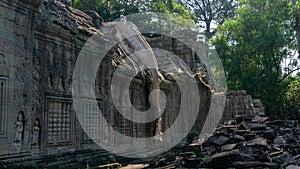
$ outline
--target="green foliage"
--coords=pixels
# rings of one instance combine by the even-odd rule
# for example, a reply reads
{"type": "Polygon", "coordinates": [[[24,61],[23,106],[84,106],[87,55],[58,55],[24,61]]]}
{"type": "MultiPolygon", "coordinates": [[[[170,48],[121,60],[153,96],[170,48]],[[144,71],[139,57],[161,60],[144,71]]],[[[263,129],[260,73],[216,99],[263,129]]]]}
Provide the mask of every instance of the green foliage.
{"type": "Polygon", "coordinates": [[[149,12],[158,12],[163,13],[170,14],[181,17],[181,18],[186,19],[191,19],[191,15],[190,11],[185,8],[184,6],[173,0],[156,0],[151,3],[149,12]]]}
{"type": "Polygon", "coordinates": [[[94,10],[107,22],[115,20],[131,14],[142,12],[158,12],[162,13],[173,14],[182,18],[186,19],[190,19],[191,15],[189,11],[182,5],[173,0],[152,0],[148,1],[140,0],[88,0],[73,0],[73,6],[76,8],[84,11],[89,10],[94,10]]]}
{"type": "Polygon", "coordinates": [[[296,33],[297,44],[298,52],[299,54],[300,52],[300,2],[295,0],[292,0],[292,8],[291,15],[293,19],[292,20],[292,26],[294,29],[296,33]]]}
{"type": "MultiPolygon", "coordinates": [[[[242,89],[246,91],[255,98],[261,99],[266,108],[267,113],[278,114],[283,114],[284,111],[295,112],[299,112],[299,87],[299,78],[295,80],[289,76],[299,64],[299,58],[291,59],[290,63],[286,65],[282,64],[285,59],[293,58],[292,52],[296,50],[300,51],[300,3],[295,0],[182,0],[184,4],[177,0],[152,0],[148,1],[136,0],[73,0],[74,7],[83,10],[93,10],[99,13],[106,22],[115,20],[134,13],[147,12],[156,12],[170,14],[170,16],[164,21],[157,19],[152,19],[160,16],[151,15],[145,16],[149,22],[149,26],[153,25],[161,30],[174,30],[174,25],[177,27],[183,27],[175,30],[182,30],[186,27],[194,26],[193,22],[183,19],[193,19],[197,24],[204,23],[205,33],[211,39],[210,43],[215,47],[222,61],[225,70],[227,81],[228,90],[237,90],[242,89]],[[217,32],[211,28],[212,22],[218,24],[217,32]],[[173,17],[171,16],[176,16],[180,18],[173,17]]],[[[156,36],[150,33],[146,36],[156,36]]]]}
{"type": "Polygon", "coordinates": [[[160,30],[168,34],[186,29],[190,30],[190,28],[195,27],[195,24],[191,18],[191,13],[183,5],[179,3],[174,0],[152,0],[148,1],[140,0],[101,0],[74,0],[73,5],[74,7],[84,11],[91,10],[95,11],[107,22],[125,18],[129,21],[133,22],[140,27],[138,28],[144,27],[144,30],[151,30],[143,35],[150,37],[159,35],[152,33],[151,28],[154,30],[160,30]],[[143,15],[131,15],[129,14],[144,13],[143,15]],[[162,14],[160,16],[156,13],[162,14]],[[163,19],[160,17],[164,15],[163,19]],[[174,32],[169,32],[172,30],[174,32]]]}
{"type": "Polygon", "coordinates": [[[204,161],[211,157],[211,155],[206,155],[200,159],[202,160],[203,161],[204,161]]]}
{"type": "Polygon", "coordinates": [[[291,118],[295,118],[291,116],[295,116],[296,114],[300,115],[300,80],[300,76],[297,76],[297,77],[290,79],[290,82],[288,86],[288,89],[285,95],[285,104],[286,112],[288,112],[288,114],[285,114],[291,118]]]}
{"type": "MultiPolygon", "coordinates": [[[[185,8],[184,6],[173,0],[153,0],[149,8],[149,12],[154,12],[167,14],[164,19],[167,19],[164,21],[160,20],[160,23],[157,23],[154,18],[154,20],[152,20],[152,24],[161,26],[160,30],[161,29],[165,30],[170,33],[172,33],[166,30],[181,30],[185,28],[188,29],[194,26],[194,22],[191,19],[191,15],[190,11],[185,8]],[[179,26],[181,27],[179,29],[178,25],[179,26]]],[[[155,15],[151,17],[155,18],[155,15]]]]}
{"type": "Polygon", "coordinates": [[[235,10],[237,7],[237,0],[182,0],[185,4],[192,12],[194,16],[195,21],[200,27],[205,29],[205,35],[209,38],[211,38],[215,33],[215,29],[211,29],[213,24],[220,25],[224,23],[226,19],[234,18],[235,16],[235,10]]]}
{"type": "Polygon", "coordinates": [[[283,73],[281,67],[281,62],[290,55],[288,48],[294,47],[291,43],[291,41],[294,37],[292,28],[290,24],[290,17],[289,13],[291,9],[291,5],[281,0],[240,0],[236,18],[235,20],[227,20],[224,24],[219,26],[215,37],[211,41],[215,46],[222,60],[226,72],[228,88],[232,90],[240,89],[244,89],[255,98],[260,98],[266,107],[266,112],[274,114],[282,112],[284,90],[281,83],[283,79],[283,73]]]}
{"type": "Polygon", "coordinates": [[[90,10],[96,11],[105,21],[112,21],[129,14],[138,12],[143,9],[143,4],[139,3],[136,2],[138,1],[132,0],[121,0],[123,1],[115,0],[74,0],[73,2],[73,6],[78,9],[85,11],[90,10]]]}

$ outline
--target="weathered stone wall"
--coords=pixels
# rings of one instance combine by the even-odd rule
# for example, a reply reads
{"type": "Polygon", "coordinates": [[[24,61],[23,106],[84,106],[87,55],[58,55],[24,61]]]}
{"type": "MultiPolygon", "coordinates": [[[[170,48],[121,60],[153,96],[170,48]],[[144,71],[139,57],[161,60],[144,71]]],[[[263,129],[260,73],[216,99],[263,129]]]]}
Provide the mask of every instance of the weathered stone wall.
{"type": "MultiPolygon", "coordinates": [[[[12,0],[12,1],[0,0],[0,96],[0,168],[15,165],[30,165],[47,158],[49,161],[40,164],[40,166],[50,167],[52,162],[52,167],[61,163],[68,164],[68,159],[63,159],[59,162],[46,154],[59,155],[65,152],[74,152],[75,150],[88,149],[95,147],[84,134],[76,118],[72,103],[71,91],[72,73],[76,58],[85,41],[96,31],[90,17],[86,14],[82,12],[52,1],[44,1],[41,6],[41,1],[24,1],[12,0]]],[[[85,153],[80,158],[73,154],[70,159],[80,159],[85,161],[92,157],[98,157],[99,155],[92,155],[96,152],[85,153]]],[[[102,155],[107,155],[107,153],[99,153],[102,155]]]]}
{"type": "MultiPolygon", "coordinates": [[[[89,37],[100,30],[96,30],[95,19],[80,11],[54,1],[42,1],[0,0],[0,68],[1,100],[0,163],[7,166],[15,164],[20,160],[30,163],[39,162],[41,166],[48,167],[65,164],[57,161],[52,155],[59,156],[66,153],[91,149],[96,150],[79,157],[70,153],[70,161],[77,159],[86,160],[93,157],[98,158],[100,154],[107,155],[104,151],[99,149],[83,131],[75,115],[71,90],[73,69],[78,55],[82,47],[89,37]],[[93,155],[97,150],[98,155],[93,155]],[[43,162],[46,158],[50,161],[43,162]]],[[[92,124],[99,124],[99,113],[95,110],[97,106],[101,108],[116,130],[123,134],[143,137],[153,135],[154,124],[138,125],[133,126],[133,124],[120,117],[111,102],[111,97],[104,100],[98,99],[98,105],[90,105],[87,101],[86,107],[90,112],[90,118],[86,122],[92,124]]],[[[161,88],[165,92],[169,103],[163,116],[163,130],[169,127],[175,119],[180,105],[180,95],[179,90],[169,90],[179,88],[171,77],[165,77],[166,81],[161,84],[161,88]]],[[[103,66],[99,68],[96,91],[101,94],[106,95],[110,92],[111,75],[116,68],[118,60],[122,55],[113,48],[103,62],[103,66]]],[[[171,38],[160,37],[148,40],[151,46],[171,51],[180,56],[191,68],[195,65],[194,53],[181,43],[171,38]]],[[[142,78],[138,77],[132,80],[131,89],[131,101],[135,107],[143,109],[148,106],[149,84],[142,78]]],[[[210,91],[198,80],[201,98],[200,111],[198,118],[198,123],[194,126],[199,129],[207,117],[209,104],[210,91]]],[[[97,133],[102,137],[106,137],[118,144],[127,141],[104,133],[97,133]]]]}
{"type": "MultiPolygon", "coordinates": [[[[93,142],[84,132],[75,114],[72,96],[72,80],[73,71],[78,55],[87,39],[95,33],[101,24],[102,19],[91,13],[92,17],[81,11],[72,8],[56,1],[42,1],[0,0],[0,105],[0,165],[12,165],[21,160],[30,164],[35,162],[44,167],[48,167],[89,160],[98,158],[102,155],[107,157],[108,153],[100,149],[93,142]],[[68,157],[57,160],[54,156],[61,156],[67,153],[68,157]],[[82,153],[79,157],[76,152],[82,153]],[[45,161],[46,157],[50,161],[45,161]],[[94,151],[85,151],[90,149],[94,151]]],[[[85,119],[87,124],[99,124],[100,115],[96,108],[99,106],[111,126],[122,134],[137,137],[148,137],[154,134],[155,123],[143,124],[135,124],[123,118],[114,107],[110,96],[112,76],[119,63],[126,56],[116,46],[107,54],[99,68],[97,75],[95,92],[99,95],[97,106],[86,101],[85,106],[90,115],[85,119]]],[[[228,120],[239,115],[251,115],[264,111],[259,101],[254,101],[243,91],[227,92],[227,101],[223,120],[228,120]]],[[[165,92],[168,104],[162,116],[162,130],[169,128],[177,117],[180,106],[180,91],[174,79],[169,75],[164,75],[165,81],[160,85],[161,90],[165,92]]],[[[192,69],[197,63],[193,51],[176,39],[164,36],[146,39],[152,48],[159,48],[176,54],[192,69]]],[[[148,98],[150,91],[149,83],[139,74],[132,80],[130,88],[130,100],[136,109],[143,110],[150,105],[148,98]]],[[[208,115],[211,94],[208,88],[196,78],[200,93],[200,100],[199,113],[194,128],[199,133],[208,115]]],[[[96,129],[92,127],[88,129],[116,144],[128,143],[128,140],[109,135],[110,131],[98,133],[96,129]]],[[[197,38],[195,34],[188,32],[181,34],[189,40],[197,38]]],[[[118,78],[120,86],[129,77],[125,74],[118,78]]],[[[185,96],[188,101],[193,105],[193,99],[185,96]]],[[[182,120],[182,125],[190,121],[182,120]]],[[[157,61],[161,64],[169,64],[163,62],[157,61]]],[[[159,59],[159,53],[155,53],[159,59]]]]}
{"type": "Polygon", "coordinates": [[[1,97],[4,101],[1,105],[1,121],[2,129],[0,137],[1,150],[1,154],[9,154],[20,149],[20,144],[22,144],[24,149],[30,149],[31,132],[32,122],[32,114],[26,112],[31,112],[33,107],[33,102],[31,101],[33,90],[32,76],[33,62],[32,58],[33,54],[34,36],[33,38],[34,30],[33,24],[34,25],[36,13],[36,2],[24,1],[26,2],[14,1],[1,1],[0,4],[0,31],[0,53],[4,60],[0,66],[1,72],[0,78],[5,80],[5,85],[4,93],[1,93],[1,97]],[[20,125],[22,142],[16,143],[16,146],[12,145],[20,138],[17,138],[18,134],[16,131],[17,120],[23,124],[20,125]],[[22,114],[21,111],[25,112],[26,118],[18,120],[18,114],[22,114]]]}
{"type": "Polygon", "coordinates": [[[247,118],[251,119],[252,118],[256,115],[264,115],[264,108],[262,104],[259,99],[254,99],[249,95],[247,95],[246,91],[242,90],[239,90],[235,91],[227,91],[226,94],[226,102],[224,111],[221,123],[224,122],[234,119],[239,119],[247,118]]]}
{"type": "MultiPolygon", "coordinates": [[[[193,51],[183,43],[178,40],[177,39],[164,36],[160,37],[159,37],[148,39],[148,41],[151,46],[154,50],[155,52],[155,48],[162,49],[172,53],[179,57],[192,69],[196,67],[196,63],[197,63],[194,51],[193,51]]],[[[194,126],[195,131],[191,131],[194,132],[199,133],[201,130],[204,124],[207,117],[209,111],[210,103],[211,93],[207,87],[201,82],[199,80],[196,75],[197,86],[198,84],[199,89],[200,103],[199,108],[200,112],[199,113],[196,121],[197,121],[194,126]]],[[[186,39],[187,41],[191,40],[196,41],[197,36],[194,32],[188,31],[186,32],[181,32],[180,35],[181,35],[180,39],[186,39]]],[[[165,56],[160,56],[165,54],[167,53],[157,52],[156,55],[158,58],[162,58],[165,56]]],[[[165,60],[163,59],[158,59],[158,63],[159,61],[163,66],[165,60]]],[[[178,103],[173,105],[175,107],[180,105],[179,101],[178,103]]],[[[165,63],[168,64],[170,63],[165,63]]]]}

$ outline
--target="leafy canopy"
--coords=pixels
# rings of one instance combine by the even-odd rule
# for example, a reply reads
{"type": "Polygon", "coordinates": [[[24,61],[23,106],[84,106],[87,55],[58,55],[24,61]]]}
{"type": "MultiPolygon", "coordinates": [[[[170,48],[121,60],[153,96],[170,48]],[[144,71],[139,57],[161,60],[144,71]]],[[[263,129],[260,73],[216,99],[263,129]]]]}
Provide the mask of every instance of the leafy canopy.
{"type": "Polygon", "coordinates": [[[86,10],[93,10],[97,12],[106,22],[115,20],[131,14],[142,12],[158,12],[170,14],[173,14],[182,18],[186,19],[190,19],[191,15],[189,11],[183,5],[179,3],[174,0],[152,0],[148,1],[142,0],[74,0],[73,4],[75,8],[85,11],[86,10]]]}
{"type": "Polygon", "coordinates": [[[260,98],[266,106],[266,111],[275,113],[281,110],[283,90],[283,88],[280,83],[283,80],[282,61],[290,56],[291,52],[289,49],[295,48],[292,42],[294,38],[294,32],[290,24],[291,19],[290,14],[291,8],[290,4],[285,1],[279,0],[240,0],[238,8],[236,18],[227,20],[223,25],[219,25],[217,34],[211,41],[215,46],[223,62],[226,73],[228,88],[232,90],[240,89],[244,89],[255,98],[260,98]]]}

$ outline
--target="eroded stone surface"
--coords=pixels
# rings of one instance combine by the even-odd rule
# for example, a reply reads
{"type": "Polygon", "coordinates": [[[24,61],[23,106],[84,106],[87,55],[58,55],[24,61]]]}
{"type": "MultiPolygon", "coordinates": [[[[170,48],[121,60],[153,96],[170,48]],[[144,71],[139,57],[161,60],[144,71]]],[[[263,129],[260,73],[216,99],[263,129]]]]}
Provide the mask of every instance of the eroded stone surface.
{"type": "MultiPolygon", "coordinates": [[[[202,151],[195,151],[197,156],[189,159],[179,155],[181,154],[175,152],[185,151],[179,147],[172,152],[176,154],[176,159],[181,159],[176,161],[169,161],[169,163],[173,164],[178,168],[182,167],[191,168],[265,168],[276,169],[289,167],[290,168],[300,168],[300,162],[299,144],[293,141],[300,139],[296,133],[296,129],[288,128],[293,125],[286,125],[286,122],[276,120],[272,121],[268,121],[266,117],[256,117],[252,120],[247,122],[244,121],[239,124],[235,124],[235,122],[227,123],[227,125],[218,127],[212,136],[209,137],[205,142],[198,144],[202,151]],[[253,131],[251,129],[247,130],[249,132],[240,132],[240,139],[236,139],[236,130],[228,130],[240,127],[247,126],[248,123],[256,123],[264,126],[265,127],[260,127],[253,131]],[[215,144],[215,142],[219,143],[220,140],[224,140],[222,144],[215,144]],[[231,139],[224,142],[224,141],[225,136],[231,139]],[[265,119],[258,122],[257,119],[265,119]],[[246,136],[250,133],[252,137],[246,136]],[[190,165],[184,165],[188,163],[190,165]]],[[[156,167],[150,164],[147,168],[156,167]]]]}
{"type": "MultiPolygon", "coordinates": [[[[22,166],[31,166],[43,168],[62,166],[73,168],[86,167],[86,165],[97,165],[97,161],[101,163],[115,162],[107,157],[108,153],[96,146],[83,130],[75,114],[72,96],[72,74],[78,55],[85,43],[92,35],[97,34],[105,39],[105,33],[100,30],[103,20],[93,12],[85,13],[70,6],[68,0],[55,1],[51,0],[1,0],[0,5],[0,75],[1,91],[5,91],[4,100],[7,105],[7,111],[0,113],[5,113],[6,119],[0,122],[5,128],[0,127],[0,166],[11,167],[15,165],[22,166]],[[20,111],[24,112],[22,120],[16,120],[20,111]]],[[[85,119],[87,124],[94,126],[99,124],[100,115],[96,108],[98,107],[103,110],[103,116],[108,119],[111,126],[122,134],[137,137],[151,137],[156,127],[152,124],[132,124],[117,113],[110,97],[106,97],[111,91],[110,86],[112,75],[122,60],[129,55],[123,50],[129,43],[111,48],[99,68],[95,88],[87,89],[82,85],[82,90],[92,90],[96,92],[99,99],[97,104],[84,103],[89,113],[89,118],[85,119]]],[[[162,90],[166,93],[167,99],[170,103],[163,114],[161,130],[166,130],[174,121],[180,108],[180,93],[172,76],[167,74],[163,74],[165,80],[161,84],[162,90]]],[[[148,44],[152,47],[160,45],[162,49],[169,49],[183,59],[192,70],[195,62],[194,52],[182,43],[168,37],[160,37],[134,42],[148,44]]],[[[136,108],[141,109],[149,106],[148,97],[151,83],[139,73],[132,81],[130,89],[131,101],[136,108]]],[[[195,131],[200,130],[208,112],[211,92],[196,78],[201,96],[200,112],[197,119],[199,123],[195,124],[195,131]]],[[[124,138],[117,138],[110,134],[110,131],[99,132],[91,126],[89,130],[98,136],[120,145],[129,141],[124,138]]],[[[119,79],[122,86],[122,80],[128,78],[125,73],[119,79]]],[[[182,35],[191,39],[187,34],[182,35]]]]}
{"type": "MultiPolygon", "coordinates": [[[[7,107],[5,114],[7,119],[0,123],[7,127],[0,129],[0,165],[9,168],[13,166],[21,167],[28,166],[41,168],[62,167],[77,168],[109,163],[115,163],[116,159],[107,152],[99,148],[84,132],[75,115],[72,97],[72,73],[79,53],[87,40],[96,33],[105,39],[105,33],[100,30],[103,21],[100,16],[92,12],[85,13],[69,6],[69,0],[60,0],[61,2],[49,0],[1,0],[0,5],[0,64],[1,90],[7,92],[3,97],[7,107]],[[18,112],[24,112],[22,120],[17,120],[18,112]]],[[[250,121],[253,116],[264,112],[262,104],[248,96],[245,91],[229,91],[227,95],[226,107],[223,120],[235,119],[230,126],[222,126],[218,132],[223,134],[215,134],[207,145],[203,144],[202,153],[199,144],[178,149],[156,164],[170,168],[179,167],[194,167],[209,158],[213,161],[212,156],[218,157],[218,160],[234,156],[227,152],[243,151],[250,154],[236,155],[237,159],[250,159],[266,161],[265,154],[260,152],[258,157],[253,155],[254,151],[245,148],[259,135],[251,130],[261,131],[261,137],[272,141],[274,131],[266,130],[262,127],[241,126],[240,121],[250,121]]],[[[96,92],[99,99],[97,105],[85,103],[86,108],[90,113],[86,122],[92,126],[99,124],[99,113],[96,106],[103,110],[103,115],[106,119],[110,119],[109,124],[116,130],[125,135],[136,137],[148,137],[153,135],[155,128],[154,124],[134,124],[127,121],[118,114],[110,97],[104,97],[111,92],[110,84],[113,73],[124,58],[128,56],[124,49],[128,43],[114,47],[110,50],[100,66],[95,83],[95,88],[87,89],[83,86],[81,90],[92,90],[96,92]]],[[[180,92],[171,75],[160,72],[165,79],[160,85],[170,102],[162,119],[162,131],[166,130],[173,123],[180,108],[180,92]]],[[[192,69],[198,63],[195,59],[194,52],[178,40],[163,36],[155,38],[146,38],[142,43],[149,43],[151,47],[163,49],[178,55],[192,69]]],[[[192,144],[201,130],[208,114],[211,92],[203,83],[196,78],[200,93],[200,111],[193,129],[190,134],[183,142],[192,144]]],[[[132,82],[131,87],[131,102],[139,109],[149,106],[148,96],[150,83],[140,72],[132,82]]],[[[299,130],[290,130],[289,134],[278,133],[275,138],[277,144],[271,145],[270,152],[284,149],[294,156],[298,154],[300,148],[295,145],[295,139],[299,138],[299,130]]],[[[110,135],[110,131],[99,132],[92,127],[88,129],[102,137],[117,144],[127,143],[128,140],[110,135]]],[[[264,117],[254,122],[272,127],[274,126],[287,127],[295,126],[296,122],[288,121],[264,122],[268,120],[264,117]]],[[[182,34],[182,36],[190,40],[196,37],[192,32],[182,34]]],[[[118,78],[121,86],[124,79],[129,77],[125,75],[118,78]]],[[[263,146],[269,149],[270,143],[263,141],[263,146]]],[[[272,157],[280,159],[279,154],[273,154],[272,157]]],[[[236,162],[237,167],[243,165],[236,162]]],[[[253,146],[262,144],[257,142],[253,146]]],[[[299,161],[299,157],[294,159],[299,161]]]]}

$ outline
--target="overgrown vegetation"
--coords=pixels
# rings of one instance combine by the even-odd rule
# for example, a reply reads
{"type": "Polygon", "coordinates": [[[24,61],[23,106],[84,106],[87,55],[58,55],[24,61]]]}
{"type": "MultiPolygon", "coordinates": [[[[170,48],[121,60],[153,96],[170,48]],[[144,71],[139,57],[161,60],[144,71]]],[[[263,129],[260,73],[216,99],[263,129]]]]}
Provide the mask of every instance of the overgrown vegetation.
{"type": "Polygon", "coordinates": [[[235,19],[228,19],[223,25],[219,25],[217,34],[211,41],[215,46],[222,60],[227,73],[228,88],[233,90],[240,89],[244,89],[255,98],[260,98],[266,107],[266,111],[270,114],[277,115],[282,115],[287,111],[288,107],[284,107],[284,97],[286,90],[289,86],[289,82],[287,78],[299,67],[298,60],[294,54],[297,49],[297,44],[293,22],[291,15],[293,11],[293,7],[291,2],[279,0],[240,0],[235,19]],[[282,65],[287,59],[290,63],[286,65],[282,65]]]}
{"type": "Polygon", "coordinates": [[[186,19],[193,19],[198,26],[200,32],[205,33],[210,40],[209,43],[215,47],[223,63],[226,72],[227,84],[229,90],[236,90],[243,89],[255,98],[261,99],[266,108],[267,113],[274,115],[278,115],[293,118],[295,114],[299,113],[300,96],[299,77],[294,74],[300,69],[298,51],[300,51],[300,3],[295,0],[190,0],[152,0],[148,1],[140,0],[73,0],[74,7],[83,10],[93,10],[98,12],[102,16],[105,21],[111,21],[133,13],[144,12],[161,12],[176,15],[186,19]]]}
{"type": "Polygon", "coordinates": [[[191,19],[191,14],[189,10],[184,7],[181,3],[174,0],[147,0],[149,1],[141,0],[73,0],[73,6],[81,10],[93,10],[97,12],[106,22],[111,21],[121,18],[124,16],[136,13],[143,12],[158,12],[170,14],[174,14],[182,18],[187,19],[191,19]]]}
{"type": "Polygon", "coordinates": [[[289,81],[288,89],[285,94],[285,101],[284,106],[286,109],[287,114],[288,118],[294,119],[298,119],[300,116],[300,77],[298,76],[294,77],[291,77],[289,81]]]}

